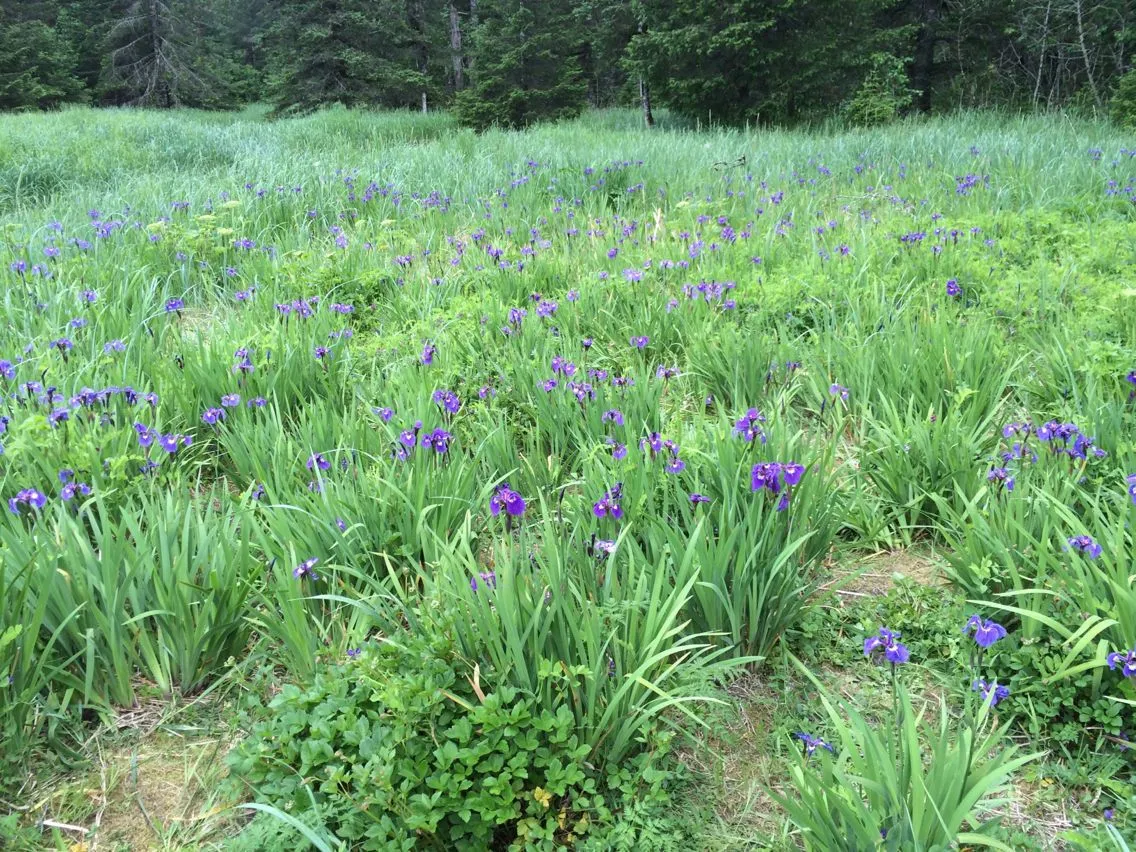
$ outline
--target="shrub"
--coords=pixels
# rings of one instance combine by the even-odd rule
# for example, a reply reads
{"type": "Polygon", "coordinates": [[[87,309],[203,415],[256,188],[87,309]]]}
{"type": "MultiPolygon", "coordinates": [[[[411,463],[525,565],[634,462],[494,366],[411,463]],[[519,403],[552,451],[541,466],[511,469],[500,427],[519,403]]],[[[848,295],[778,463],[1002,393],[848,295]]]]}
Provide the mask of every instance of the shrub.
{"type": "Polygon", "coordinates": [[[904,60],[889,54],[878,53],[871,56],[871,67],[859,89],[845,107],[846,116],[853,124],[869,126],[884,124],[896,119],[912,103],[913,93],[907,86],[907,75],[904,60]]]}
{"type": "Polygon", "coordinates": [[[1123,127],[1136,128],[1136,68],[1122,76],[1119,81],[1115,92],[1110,102],[1110,113],[1112,120],[1123,127]]]}
{"type": "Polygon", "coordinates": [[[667,753],[668,736],[654,737],[654,746],[605,779],[585,762],[591,748],[578,736],[570,707],[541,708],[533,697],[507,685],[487,694],[481,689],[481,671],[463,660],[446,637],[414,638],[408,635],[369,647],[349,662],[322,670],[307,689],[289,685],[270,704],[271,717],[257,725],[230,760],[235,774],[256,791],[258,800],[292,815],[308,826],[318,824],[354,849],[477,848],[547,848],[571,842],[611,819],[611,801],[645,789],[648,799],[658,795],[668,774],[651,765],[667,753]]]}

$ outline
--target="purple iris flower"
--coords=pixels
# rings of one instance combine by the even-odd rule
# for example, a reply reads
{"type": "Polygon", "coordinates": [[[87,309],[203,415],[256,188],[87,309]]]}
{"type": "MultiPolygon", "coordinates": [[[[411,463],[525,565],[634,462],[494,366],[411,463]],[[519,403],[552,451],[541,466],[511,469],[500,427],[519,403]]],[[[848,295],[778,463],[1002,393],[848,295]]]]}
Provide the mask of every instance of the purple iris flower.
{"type": "Polygon", "coordinates": [[[595,517],[601,519],[609,515],[614,519],[620,519],[624,515],[620,501],[622,496],[622,483],[617,483],[613,488],[605,492],[602,498],[593,505],[593,513],[595,517]]]}
{"type": "Polygon", "coordinates": [[[420,439],[419,443],[422,448],[429,449],[433,449],[437,454],[442,455],[446,454],[448,450],[449,442],[452,438],[452,434],[445,430],[440,428],[435,428],[434,430],[425,432],[420,439]]]}
{"type": "Polygon", "coordinates": [[[1120,668],[1124,676],[1130,678],[1136,678],[1136,649],[1123,652],[1113,652],[1109,654],[1106,659],[1109,669],[1114,670],[1120,668]]]}
{"type": "Polygon", "coordinates": [[[215,425],[220,420],[224,420],[226,416],[224,410],[220,408],[208,408],[202,415],[202,421],[209,425],[215,425]]]}
{"type": "Polygon", "coordinates": [[[490,501],[490,511],[494,517],[498,516],[503,508],[509,517],[518,517],[524,514],[526,505],[522,496],[517,492],[512,490],[507,483],[502,483],[496,490],[490,501]]]}
{"type": "Polygon", "coordinates": [[[649,336],[632,336],[630,340],[631,345],[640,350],[644,349],[649,343],[649,336]]]}
{"type": "Polygon", "coordinates": [[[424,366],[430,366],[433,362],[435,356],[437,352],[437,348],[430,342],[425,342],[420,358],[420,363],[424,366]]]}
{"type": "Polygon", "coordinates": [[[293,577],[297,579],[302,579],[306,577],[316,582],[319,578],[315,572],[313,567],[319,562],[318,558],[312,558],[303,562],[293,570],[293,577]]]}
{"type": "Polygon", "coordinates": [[[983,679],[978,679],[972,683],[972,690],[980,693],[983,701],[989,701],[991,708],[995,706],[1001,701],[1010,696],[1010,690],[1006,686],[989,683],[983,679]]]}
{"type": "Polygon", "coordinates": [[[906,646],[898,641],[901,633],[881,627],[877,635],[867,638],[864,643],[864,653],[866,657],[875,658],[882,657],[892,664],[903,664],[909,662],[910,654],[906,646]]]}
{"type": "Polygon", "coordinates": [[[834,753],[833,746],[821,738],[803,732],[799,732],[793,735],[804,743],[806,756],[812,756],[819,747],[827,750],[831,753],[834,753]]]}
{"type": "Polygon", "coordinates": [[[737,420],[734,426],[734,432],[747,442],[752,442],[756,439],[765,445],[767,437],[760,424],[767,422],[765,416],[757,408],[750,408],[742,417],[737,420]]]}
{"type": "Polygon", "coordinates": [[[191,440],[190,436],[184,436],[176,434],[163,434],[158,436],[158,442],[160,447],[168,453],[172,455],[177,452],[180,445],[190,446],[191,440]]]}
{"type": "Polygon", "coordinates": [[[77,496],[89,496],[91,492],[90,486],[84,483],[78,482],[69,482],[61,488],[60,496],[63,501],[67,502],[72,500],[77,496]]]}
{"type": "Polygon", "coordinates": [[[20,505],[25,505],[34,510],[42,509],[46,502],[46,495],[34,488],[21,489],[14,497],[9,499],[8,504],[10,511],[14,514],[19,514],[20,510],[20,505]]]}
{"type": "Polygon", "coordinates": [[[962,290],[956,279],[947,279],[946,286],[946,293],[948,297],[956,298],[961,294],[962,290]]]}
{"type": "Polygon", "coordinates": [[[611,409],[604,412],[601,416],[601,421],[605,423],[610,422],[614,423],[619,426],[623,426],[625,422],[622,412],[616,409],[611,409]]]}
{"type": "Polygon", "coordinates": [[[471,578],[470,584],[473,591],[476,592],[480,589],[478,579],[480,578],[481,584],[485,585],[487,589],[491,590],[495,589],[496,583],[496,579],[495,572],[479,572],[478,576],[471,578]]]}
{"type": "Polygon", "coordinates": [[[989,471],[987,477],[988,481],[998,482],[1006,492],[1013,492],[1015,485],[1015,478],[1011,474],[1009,470],[1003,467],[996,467],[989,471]]]}
{"type": "Polygon", "coordinates": [[[137,435],[137,439],[140,447],[144,449],[150,447],[159,434],[145,425],[135,422],[134,427],[137,435]]]}
{"type": "Polygon", "coordinates": [[[1070,537],[1068,540],[1068,548],[1080,551],[1085,554],[1091,559],[1096,559],[1102,554],[1102,547],[1091,536],[1085,535],[1070,537]]]}
{"type": "Polygon", "coordinates": [[[238,406],[240,404],[241,398],[239,394],[228,394],[223,396],[222,395],[220,402],[222,407],[230,408],[238,406]]]}
{"type": "Polygon", "coordinates": [[[458,396],[450,390],[441,389],[433,391],[432,400],[438,405],[444,408],[447,413],[454,414],[458,413],[461,407],[461,402],[458,396]]]}
{"type": "Polygon", "coordinates": [[[307,470],[317,470],[324,471],[330,469],[332,463],[319,453],[315,453],[310,456],[306,463],[307,470]]]}
{"type": "Polygon", "coordinates": [[[968,619],[962,633],[967,634],[973,632],[975,642],[980,648],[987,649],[1000,639],[1007,635],[1007,631],[999,624],[991,620],[986,620],[975,614],[968,619]]]}

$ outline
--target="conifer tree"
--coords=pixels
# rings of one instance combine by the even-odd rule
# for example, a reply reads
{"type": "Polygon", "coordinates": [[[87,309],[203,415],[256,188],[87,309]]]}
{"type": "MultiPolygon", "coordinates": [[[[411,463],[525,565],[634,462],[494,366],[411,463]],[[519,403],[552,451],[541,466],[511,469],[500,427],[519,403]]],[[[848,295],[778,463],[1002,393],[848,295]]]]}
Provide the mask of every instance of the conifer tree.
{"type": "Polygon", "coordinates": [[[455,100],[455,111],[461,123],[482,130],[495,124],[505,127],[522,127],[543,119],[556,119],[578,115],[585,105],[587,92],[579,62],[584,43],[573,24],[571,3],[566,0],[478,0],[476,7],[478,18],[474,31],[468,86],[455,100]]]}

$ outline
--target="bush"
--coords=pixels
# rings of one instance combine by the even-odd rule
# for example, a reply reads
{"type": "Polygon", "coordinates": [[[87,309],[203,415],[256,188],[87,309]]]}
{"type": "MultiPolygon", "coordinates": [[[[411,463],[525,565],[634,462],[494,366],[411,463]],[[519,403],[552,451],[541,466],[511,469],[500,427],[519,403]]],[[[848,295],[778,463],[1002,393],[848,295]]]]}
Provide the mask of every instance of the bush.
{"type": "Polygon", "coordinates": [[[1121,77],[1118,83],[1117,88],[1110,102],[1110,112],[1112,120],[1123,127],[1136,128],[1136,68],[1121,77]]]}
{"type": "Polygon", "coordinates": [[[612,818],[609,802],[645,783],[649,799],[658,795],[667,774],[649,765],[667,750],[668,737],[657,737],[658,749],[626,764],[622,771],[604,780],[585,762],[591,748],[576,735],[574,717],[567,706],[541,710],[532,697],[507,686],[484,695],[478,671],[461,659],[449,639],[405,637],[369,648],[350,662],[321,671],[308,689],[290,685],[270,703],[271,718],[257,725],[230,760],[234,773],[256,791],[258,800],[292,815],[309,826],[319,825],[355,849],[476,848],[548,848],[573,842],[612,818]]]}
{"type": "Polygon", "coordinates": [[[881,125],[894,120],[912,104],[913,92],[907,86],[907,75],[904,60],[888,54],[878,53],[872,56],[870,69],[860,88],[845,107],[845,115],[854,124],[868,126],[881,125]]]}

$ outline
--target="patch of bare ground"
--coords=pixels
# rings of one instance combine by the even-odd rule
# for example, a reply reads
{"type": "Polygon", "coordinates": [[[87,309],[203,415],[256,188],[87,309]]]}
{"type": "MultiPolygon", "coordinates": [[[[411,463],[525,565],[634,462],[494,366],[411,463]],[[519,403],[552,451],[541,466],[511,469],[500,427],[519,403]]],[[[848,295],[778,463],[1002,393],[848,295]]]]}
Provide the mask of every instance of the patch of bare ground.
{"type": "Polygon", "coordinates": [[[904,577],[924,586],[944,586],[945,582],[939,569],[937,559],[930,553],[910,549],[880,552],[848,563],[835,563],[830,566],[831,577],[820,587],[820,591],[832,591],[844,598],[875,597],[886,595],[894,585],[895,577],[904,577]]]}

